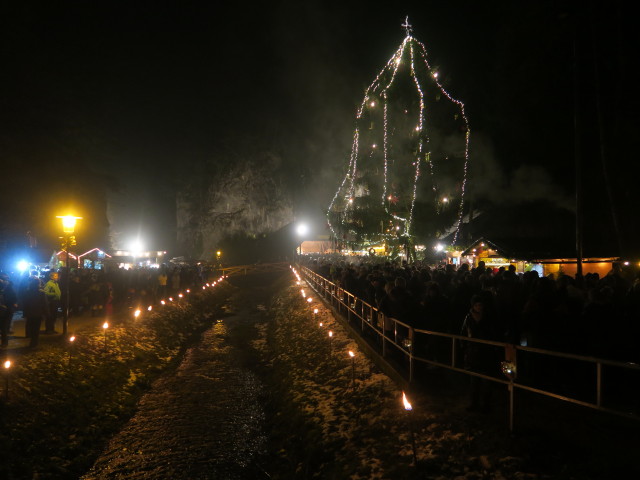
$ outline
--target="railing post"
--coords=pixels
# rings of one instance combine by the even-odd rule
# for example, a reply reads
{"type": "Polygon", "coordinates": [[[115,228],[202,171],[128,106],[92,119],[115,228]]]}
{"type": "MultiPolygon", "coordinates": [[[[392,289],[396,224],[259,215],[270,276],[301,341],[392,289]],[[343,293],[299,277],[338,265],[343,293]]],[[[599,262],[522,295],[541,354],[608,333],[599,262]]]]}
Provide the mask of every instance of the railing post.
{"type": "Polygon", "coordinates": [[[508,389],[509,389],[509,431],[513,433],[514,425],[514,383],[512,378],[510,378],[508,389]]]}
{"type": "Polygon", "coordinates": [[[455,368],[456,360],[456,354],[457,356],[456,347],[456,340],[455,338],[451,338],[452,342],[452,347],[451,351],[452,351],[451,361],[451,365],[454,369],[455,368]]]}
{"type": "Polygon", "coordinates": [[[602,364],[599,362],[596,363],[597,373],[597,384],[596,389],[597,387],[596,398],[596,403],[598,407],[601,407],[601,399],[602,393],[601,389],[602,383],[602,364]]]}
{"type": "Polygon", "coordinates": [[[386,358],[386,349],[387,351],[386,342],[386,332],[385,328],[386,324],[386,314],[383,314],[382,321],[382,356],[386,358]]]}
{"type": "Polygon", "coordinates": [[[414,350],[415,332],[413,327],[409,327],[409,337],[410,341],[409,352],[409,382],[413,382],[414,370],[414,358],[413,354],[414,350]]]}

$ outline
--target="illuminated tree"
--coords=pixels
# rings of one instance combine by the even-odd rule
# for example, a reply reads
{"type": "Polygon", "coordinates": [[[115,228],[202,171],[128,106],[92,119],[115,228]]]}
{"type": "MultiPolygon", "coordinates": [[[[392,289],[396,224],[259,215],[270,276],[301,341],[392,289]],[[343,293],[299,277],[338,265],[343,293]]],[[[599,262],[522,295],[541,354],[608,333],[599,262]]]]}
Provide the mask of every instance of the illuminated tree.
{"type": "Polygon", "coordinates": [[[434,237],[449,229],[453,229],[455,242],[463,211],[467,172],[470,131],[463,103],[452,97],[442,85],[437,70],[429,64],[425,46],[412,36],[411,27],[407,21],[403,25],[407,34],[401,45],[367,89],[356,115],[352,147],[347,171],[328,209],[328,219],[331,230],[338,241],[363,248],[382,243],[407,246],[413,244],[416,238],[434,237]]]}

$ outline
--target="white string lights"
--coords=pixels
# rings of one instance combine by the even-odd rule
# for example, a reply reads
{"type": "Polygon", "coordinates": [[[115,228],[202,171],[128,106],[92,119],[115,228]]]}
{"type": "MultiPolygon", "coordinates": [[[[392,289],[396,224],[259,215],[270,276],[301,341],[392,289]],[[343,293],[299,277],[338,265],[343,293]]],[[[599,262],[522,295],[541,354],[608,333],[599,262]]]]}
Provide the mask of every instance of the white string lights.
{"type": "Polygon", "coordinates": [[[425,46],[412,36],[412,28],[407,19],[403,25],[406,35],[402,43],[367,89],[357,112],[348,170],[329,206],[328,215],[330,229],[336,238],[345,239],[354,232],[354,218],[366,202],[359,201],[360,197],[372,195],[379,200],[383,215],[376,223],[380,228],[365,234],[364,242],[373,243],[386,238],[411,237],[416,198],[420,197],[421,204],[425,203],[424,191],[430,191],[435,212],[439,214],[447,205],[457,201],[457,215],[453,244],[456,240],[462,219],[469,157],[470,130],[463,103],[451,96],[441,83],[439,75],[429,63],[425,46]],[[458,124],[457,134],[464,131],[463,153],[442,152],[434,146],[433,134],[440,129],[442,119],[434,118],[434,105],[443,97],[450,102],[447,107],[456,111],[450,124],[458,124]],[[458,188],[450,187],[452,172],[458,180],[458,188]],[[421,175],[421,165],[425,162],[428,176],[421,175]],[[426,98],[436,98],[430,104],[426,98]],[[374,128],[378,121],[382,128],[374,128]],[[371,178],[377,176],[378,185],[371,178]]]}

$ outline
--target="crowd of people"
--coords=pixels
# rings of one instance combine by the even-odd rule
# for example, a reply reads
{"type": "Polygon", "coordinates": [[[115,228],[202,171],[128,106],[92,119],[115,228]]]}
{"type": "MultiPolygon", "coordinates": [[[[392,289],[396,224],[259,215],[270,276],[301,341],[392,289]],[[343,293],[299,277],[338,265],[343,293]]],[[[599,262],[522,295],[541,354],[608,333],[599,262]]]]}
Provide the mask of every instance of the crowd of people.
{"type": "Polygon", "coordinates": [[[8,347],[9,337],[12,333],[12,321],[16,317],[16,313],[26,320],[25,331],[32,347],[37,346],[42,325],[44,323],[44,334],[56,334],[56,322],[63,312],[68,311],[69,316],[88,315],[98,317],[111,314],[116,307],[124,306],[151,305],[180,291],[212,281],[217,277],[215,268],[207,265],[163,265],[159,268],[146,268],[98,270],[88,269],[71,269],[70,273],[64,268],[43,271],[37,270],[29,270],[20,275],[0,274],[0,347],[8,347]]]}
{"type": "Polygon", "coordinates": [[[496,269],[488,268],[481,260],[476,268],[463,263],[458,269],[453,265],[432,266],[391,262],[377,263],[367,260],[357,263],[308,258],[307,266],[384,313],[416,328],[487,339],[540,348],[626,361],[640,362],[640,351],[635,347],[640,329],[640,276],[638,272],[615,262],[610,272],[601,277],[596,272],[574,277],[562,274],[542,276],[535,270],[517,274],[513,265],[496,269]]]}

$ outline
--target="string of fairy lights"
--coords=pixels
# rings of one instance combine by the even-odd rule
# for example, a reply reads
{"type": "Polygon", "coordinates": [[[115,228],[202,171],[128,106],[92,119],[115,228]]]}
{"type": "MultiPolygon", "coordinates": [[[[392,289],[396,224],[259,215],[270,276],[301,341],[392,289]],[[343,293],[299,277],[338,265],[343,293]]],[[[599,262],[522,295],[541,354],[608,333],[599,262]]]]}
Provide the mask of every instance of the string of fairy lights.
{"type": "MultiPolygon", "coordinates": [[[[372,152],[379,148],[376,140],[370,145],[371,151],[367,154],[362,144],[362,122],[367,115],[382,110],[382,186],[380,200],[384,213],[391,219],[391,233],[379,232],[374,235],[382,238],[411,237],[412,225],[422,172],[421,165],[425,162],[435,201],[437,214],[452,200],[450,195],[443,196],[439,192],[435,159],[429,147],[430,140],[426,125],[428,110],[425,98],[428,82],[435,86],[434,90],[451,102],[459,112],[455,117],[459,116],[464,124],[464,151],[462,161],[460,191],[453,242],[456,242],[462,220],[469,159],[470,129],[463,102],[453,97],[443,86],[436,71],[428,61],[426,47],[412,35],[412,28],[407,19],[403,25],[406,35],[402,43],[366,90],[363,99],[356,112],[356,121],[348,169],[328,208],[328,224],[333,235],[339,239],[337,224],[331,217],[331,213],[338,213],[338,221],[343,229],[347,227],[350,216],[357,207],[355,199],[370,193],[366,188],[358,189],[358,176],[364,167],[358,162],[372,156],[372,152]],[[390,104],[394,99],[389,93],[400,76],[401,68],[406,62],[418,105],[417,117],[414,123],[414,129],[411,165],[406,165],[413,173],[412,185],[408,189],[410,198],[403,213],[392,207],[392,203],[398,203],[390,173],[390,166],[399,161],[392,148],[396,126],[392,127],[392,115],[390,104]],[[421,75],[418,64],[425,73],[421,75]]],[[[449,156],[445,156],[443,161],[452,161],[449,156]]]]}

